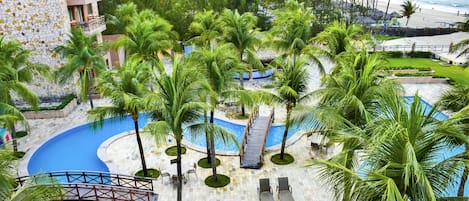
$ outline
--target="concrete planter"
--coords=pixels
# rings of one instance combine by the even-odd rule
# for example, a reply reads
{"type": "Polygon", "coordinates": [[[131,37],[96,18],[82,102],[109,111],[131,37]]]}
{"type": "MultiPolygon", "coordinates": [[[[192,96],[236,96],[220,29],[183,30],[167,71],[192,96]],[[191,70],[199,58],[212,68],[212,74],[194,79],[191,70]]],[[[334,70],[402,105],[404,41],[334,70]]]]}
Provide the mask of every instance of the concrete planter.
{"type": "Polygon", "coordinates": [[[73,99],[69,104],[62,109],[60,110],[51,110],[35,111],[31,111],[23,112],[23,115],[28,119],[43,119],[58,118],[62,118],[67,116],[77,105],[77,100],[75,99],[73,99]]]}

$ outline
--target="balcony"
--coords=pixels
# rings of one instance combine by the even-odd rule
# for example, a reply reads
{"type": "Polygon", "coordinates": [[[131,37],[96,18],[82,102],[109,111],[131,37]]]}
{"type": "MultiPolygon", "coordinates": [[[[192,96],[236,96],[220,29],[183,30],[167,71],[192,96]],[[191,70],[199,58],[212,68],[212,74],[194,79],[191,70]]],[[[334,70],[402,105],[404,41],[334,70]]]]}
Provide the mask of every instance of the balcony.
{"type": "Polygon", "coordinates": [[[87,4],[97,2],[102,0],[67,0],[67,4],[68,6],[81,5],[85,5],[87,4]]]}
{"type": "Polygon", "coordinates": [[[89,16],[87,22],[73,23],[72,22],[72,26],[79,27],[77,26],[81,27],[86,34],[90,35],[94,33],[99,33],[105,30],[106,29],[106,25],[104,16],[89,16]]]}

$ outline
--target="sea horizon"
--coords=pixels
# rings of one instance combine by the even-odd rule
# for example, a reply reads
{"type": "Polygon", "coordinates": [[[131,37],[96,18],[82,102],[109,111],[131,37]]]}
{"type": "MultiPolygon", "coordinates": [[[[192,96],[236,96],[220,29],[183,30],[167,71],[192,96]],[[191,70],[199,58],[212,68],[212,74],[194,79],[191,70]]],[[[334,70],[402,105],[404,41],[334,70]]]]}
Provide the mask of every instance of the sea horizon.
{"type": "MultiPolygon", "coordinates": [[[[413,0],[413,3],[417,4],[420,8],[431,9],[432,9],[449,13],[453,13],[457,15],[459,11],[459,15],[469,14],[469,0],[413,0]]],[[[392,0],[390,1],[396,4],[401,4],[405,1],[403,0],[392,0]]]]}

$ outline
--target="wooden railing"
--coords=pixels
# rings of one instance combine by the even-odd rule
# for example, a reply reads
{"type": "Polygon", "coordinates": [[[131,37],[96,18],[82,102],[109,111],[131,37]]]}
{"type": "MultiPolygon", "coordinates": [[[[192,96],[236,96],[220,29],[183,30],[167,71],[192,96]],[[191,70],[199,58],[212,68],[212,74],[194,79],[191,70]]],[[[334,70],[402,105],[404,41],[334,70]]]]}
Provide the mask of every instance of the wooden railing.
{"type": "Polygon", "coordinates": [[[153,191],[138,189],[122,187],[102,185],[98,184],[65,184],[67,183],[59,185],[63,193],[63,200],[103,200],[126,201],[157,201],[158,197],[153,191]]]}
{"type": "Polygon", "coordinates": [[[61,183],[74,184],[72,183],[81,184],[95,184],[126,188],[133,189],[153,191],[153,180],[150,178],[134,176],[114,174],[105,172],[81,171],[63,171],[59,172],[51,172],[28,176],[19,177],[15,179],[21,187],[26,181],[32,181],[38,184],[45,183],[56,183],[63,184],[61,183]]]}
{"type": "Polygon", "coordinates": [[[259,115],[259,112],[258,107],[255,107],[251,113],[250,117],[249,117],[248,121],[244,130],[242,141],[239,153],[240,157],[240,165],[244,157],[244,150],[245,146],[247,143],[247,138],[250,132],[252,125],[259,115]]]}
{"type": "Polygon", "coordinates": [[[407,52],[414,51],[423,51],[438,52],[445,53],[449,52],[450,46],[448,45],[378,45],[374,46],[367,46],[367,50],[369,51],[373,51],[377,52],[382,51],[403,51],[407,52]]]}
{"type": "Polygon", "coordinates": [[[275,108],[272,108],[271,112],[269,116],[269,119],[268,124],[265,131],[264,136],[262,148],[260,154],[260,160],[263,165],[264,162],[264,156],[263,158],[265,147],[266,139],[268,135],[268,133],[270,129],[271,125],[274,121],[275,112],[275,108]]]}

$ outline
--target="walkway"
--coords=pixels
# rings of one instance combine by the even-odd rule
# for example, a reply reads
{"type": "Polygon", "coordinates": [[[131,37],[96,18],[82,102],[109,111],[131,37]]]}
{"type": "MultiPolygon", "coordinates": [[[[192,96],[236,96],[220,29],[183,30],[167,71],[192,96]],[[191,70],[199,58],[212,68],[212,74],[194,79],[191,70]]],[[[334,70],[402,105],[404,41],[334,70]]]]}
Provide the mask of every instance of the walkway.
{"type": "Polygon", "coordinates": [[[240,151],[240,158],[241,162],[240,166],[243,168],[247,168],[258,169],[262,166],[263,160],[263,154],[266,140],[271,124],[273,120],[273,109],[269,116],[261,116],[253,119],[253,123],[251,119],[246,127],[245,136],[243,136],[243,143],[241,147],[243,150],[240,151]]]}

